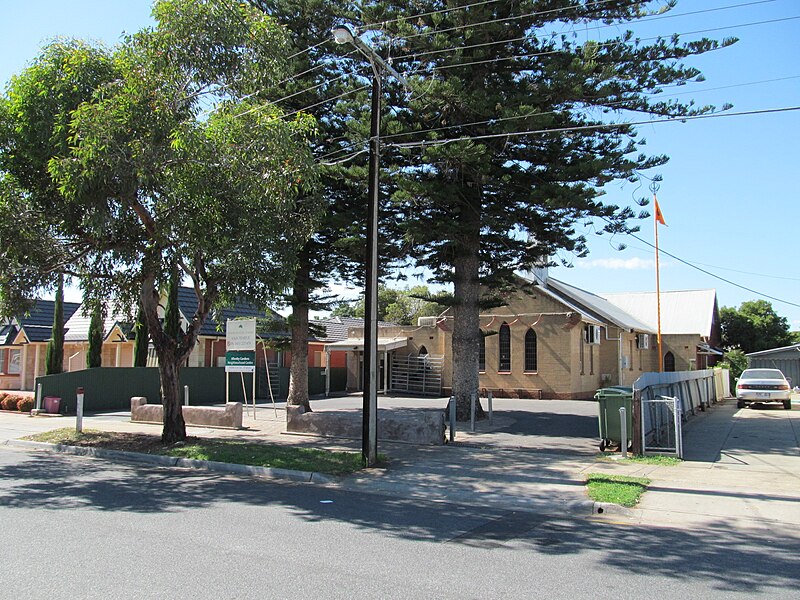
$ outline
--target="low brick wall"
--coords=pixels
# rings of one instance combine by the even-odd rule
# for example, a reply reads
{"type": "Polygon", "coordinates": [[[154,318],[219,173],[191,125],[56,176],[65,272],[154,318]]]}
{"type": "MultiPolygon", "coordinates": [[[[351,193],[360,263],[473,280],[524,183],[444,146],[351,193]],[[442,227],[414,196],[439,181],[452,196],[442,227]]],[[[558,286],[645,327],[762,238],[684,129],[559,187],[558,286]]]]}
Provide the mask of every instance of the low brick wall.
{"type": "MultiPolygon", "coordinates": [[[[242,403],[228,403],[225,407],[214,407],[182,406],[182,413],[186,425],[234,429],[242,429],[242,419],[243,407],[242,403]]],[[[131,397],[131,422],[137,422],[163,424],[163,406],[159,404],[147,404],[146,397],[131,397]]]]}
{"type": "MultiPolygon", "coordinates": [[[[378,439],[385,441],[396,441],[422,445],[443,445],[445,438],[445,419],[443,410],[394,410],[390,411],[378,411],[378,439]]],[[[333,411],[305,412],[303,407],[288,406],[287,411],[287,432],[311,434],[325,437],[362,438],[362,416],[360,411],[333,411]]]]}

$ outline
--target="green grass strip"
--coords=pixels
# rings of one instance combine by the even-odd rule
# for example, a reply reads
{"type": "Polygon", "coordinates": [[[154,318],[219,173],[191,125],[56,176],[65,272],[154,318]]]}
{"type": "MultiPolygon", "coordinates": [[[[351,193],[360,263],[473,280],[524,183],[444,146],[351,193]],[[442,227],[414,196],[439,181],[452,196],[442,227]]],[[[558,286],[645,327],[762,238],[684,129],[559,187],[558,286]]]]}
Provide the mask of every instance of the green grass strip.
{"type": "Polygon", "coordinates": [[[286,446],[251,443],[229,440],[223,441],[206,441],[174,448],[165,453],[170,456],[192,459],[213,461],[323,473],[335,475],[342,475],[355,472],[363,468],[361,453],[354,452],[334,452],[315,448],[286,446]]]}
{"type": "MultiPolygon", "coordinates": [[[[659,466],[674,466],[682,464],[683,460],[674,456],[658,455],[642,455],[640,456],[629,454],[627,459],[622,459],[618,458],[613,462],[622,464],[631,463],[659,466]]],[[[602,460],[612,460],[612,458],[619,455],[619,453],[613,452],[605,452],[597,456],[602,460]]]]}
{"type": "Polygon", "coordinates": [[[593,501],[617,504],[622,506],[631,507],[635,506],[650,483],[650,479],[616,475],[593,473],[588,475],[587,486],[588,495],[593,501]]]}
{"type": "MultiPolygon", "coordinates": [[[[86,430],[79,434],[72,428],[62,428],[29,436],[25,439],[55,444],[88,446],[185,458],[323,473],[333,475],[345,475],[361,470],[363,466],[361,452],[331,451],[323,449],[231,440],[201,440],[187,444],[164,446],[158,437],[152,435],[86,430]]],[[[379,463],[387,463],[386,455],[379,455],[379,463]]]]}

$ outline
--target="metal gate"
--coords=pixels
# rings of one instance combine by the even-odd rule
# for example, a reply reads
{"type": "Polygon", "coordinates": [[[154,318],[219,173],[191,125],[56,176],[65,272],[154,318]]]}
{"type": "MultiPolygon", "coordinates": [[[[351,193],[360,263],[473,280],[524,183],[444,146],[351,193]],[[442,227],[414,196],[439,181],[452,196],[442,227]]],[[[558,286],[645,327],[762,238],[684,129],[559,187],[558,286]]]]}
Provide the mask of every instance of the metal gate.
{"type": "Polygon", "coordinates": [[[678,397],[657,396],[653,398],[642,397],[641,401],[642,419],[642,449],[643,453],[651,452],[674,453],[679,458],[683,458],[682,421],[682,410],[681,401],[678,397]]]}
{"type": "Polygon", "coordinates": [[[391,391],[397,391],[425,395],[440,396],[442,388],[442,373],[444,360],[443,356],[424,355],[420,356],[412,355],[399,356],[395,354],[392,359],[392,364],[390,384],[391,391]]]}

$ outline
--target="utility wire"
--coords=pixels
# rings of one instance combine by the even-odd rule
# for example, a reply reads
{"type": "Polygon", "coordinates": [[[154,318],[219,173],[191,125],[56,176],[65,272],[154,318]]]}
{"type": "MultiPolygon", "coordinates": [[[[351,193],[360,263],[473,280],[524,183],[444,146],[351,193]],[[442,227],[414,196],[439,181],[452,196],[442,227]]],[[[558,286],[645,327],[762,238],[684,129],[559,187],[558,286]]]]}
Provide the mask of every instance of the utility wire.
{"type": "MultiPolygon", "coordinates": [[[[532,112],[521,115],[494,118],[485,120],[421,130],[382,135],[381,139],[391,139],[399,137],[444,131],[451,129],[483,125],[492,125],[497,123],[529,118],[535,116],[557,114],[557,111],[547,111],[545,112],[532,112]]],[[[800,78],[800,74],[786,77],[707,88],[691,91],[678,92],[669,94],[653,93],[645,96],[656,98],[668,98],[682,95],[704,93],[726,89],[776,82],[800,78]]],[[[602,104],[603,107],[610,107],[625,104],[636,98],[629,98],[602,104]]],[[[600,98],[583,98],[572,101],[578,103],[591,102],[600,98]]],[[[663,86],[667,87],[683,87],[681,86],[663,86]]]]}
{"type": "Polygon", "coordinates": [[[392,143],[388,146],[400,148],[407,148],[443,145],[456,142],[528,135],[556,133],[605,129],[623,128],[636,125],[646,125],[679,121],[764,114],[794,111],[800,110],[800,106],[785,107],[727,113],[719,113],[699,115],[690,115],[651,120],[600,124],[570,127],[522,131],[455,138],[440,140],[413,142],[392,143]]]}
{"type": "MultiPolygon", "coordinates": [[[[441,29],[432,29],[432,30],[404,36],[403,39],[411,39],[422,36],[439,34],[472,27],[477,27],[496,23],[512,21],[519,19],[546,14],[549,12],[559,12],[564,10],[584,8],[581,6],[575,6],[558,9],[552,9],[548,11],[534,12],[480,22],[472,23],[441,29]]],[[[637,24],[670,18],[675,18],[685,16],[690,16],[703,13],[758,4],[769,3],[777,0],[756,0],[758,1],[724,7],[700,10],[691,12],[675,14],[671,14],[639,18],[632,21],[637,24]]],[[[618,27],[618,24],[609,24],[595,27],[595,29],[614,27],[618,27]]],[[[603,2],[595,2],[594,4],[598,4],[603,2]]]]}
{"type": "MultiPolygon", "coordinates": [[[[530,40],[530,36],[526,36],[521,37],[474,44],[441,49],[418,53],[412,53],[393,57],[393,60],[401,60],[409,58],[416,59],[422,57],[445,53],[457,50],[462,50],[478,48],[530,40]]],[[[693,12],[638,19],[632,23],[646,22],[659,19],[673,18],[736,8],[746,7],[753,5],[777,1],[775,0],[758,0],[756,1],[733,5],[695,11],[693,12]]],[[[616,27],[617,24],[599,26],[593,29],[616,27]]],[[[552,38],[559,36],[561,32],[557,32],[544,36],[552,38]]],[[[502,21],[488,21],[484,24],[502,21]]],[[[440,30],[433,33],[439,33],[446,30],[440,30]]],[[[472,25],[463,25],[462,27],[468,27],[472,25]]],[[[601,47],[609,44],[600,44],[601,47]]],[[[646,40],[656,38],[644,38],[646,40]]]]}
{"type": "MultiPolygon", "coordinates": [[[[778,298],[739,284],[721,276],[715,274],[660,248],[659,249],[660,252],[679,262],[699,271],[714,278],[734,286],[762,297],[766,298],[792,306],[800,308],[800,304],[778,298]]],[[[641,237],[629,231],[628,235],[649,246],[655,249],[655,245],[641,237]]]]}

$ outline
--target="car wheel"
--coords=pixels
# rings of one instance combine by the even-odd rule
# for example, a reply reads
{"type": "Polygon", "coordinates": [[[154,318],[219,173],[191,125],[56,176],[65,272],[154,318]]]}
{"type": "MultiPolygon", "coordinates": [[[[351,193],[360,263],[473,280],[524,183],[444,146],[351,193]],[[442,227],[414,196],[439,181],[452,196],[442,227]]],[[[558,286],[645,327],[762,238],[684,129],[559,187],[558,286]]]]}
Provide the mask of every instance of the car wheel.
{"type": "Polygon", "coordinates": [[[744,401],[744,400],[739,399],[737,402],[737,407],[741,409],[741,408],[745,408],[746,405],[744,401]]]}
{"type": "Polygon", "coordinates": [[[792,408],[791,398],[783,401],[783,405],[784,409],[789,410],[793,409],[792,408]]]}

